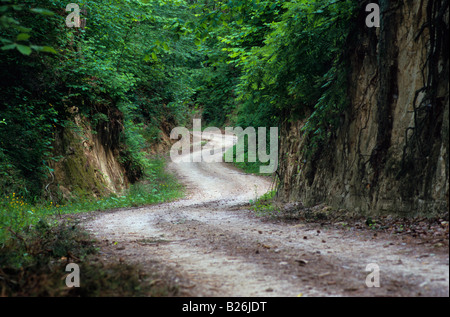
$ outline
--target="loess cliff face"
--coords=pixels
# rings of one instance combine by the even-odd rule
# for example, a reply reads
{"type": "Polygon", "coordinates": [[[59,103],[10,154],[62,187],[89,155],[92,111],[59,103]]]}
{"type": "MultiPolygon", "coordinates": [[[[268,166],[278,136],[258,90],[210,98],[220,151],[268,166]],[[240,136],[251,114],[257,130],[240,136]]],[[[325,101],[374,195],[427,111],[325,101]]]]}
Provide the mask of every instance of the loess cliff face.
{"type": "Polygon", "coordinates": [[[364,21],[366,14],[362,8],[357,21],[358,26],[351,42],[347,57],[351,65],[348,92],[351,104],[342,119],[342,124],[335,137],[312,157],[307,158],[304,151],[308,141],[302,135],[301,128],[305,122],[286,123],[281,129],[280,160],[279,172],[281,180],[280,196],[286,200],[300,200],[309,205],[326,203],[336,208],[348,209],[360,214],[392,214],[414,216],[421,215],[428,216],[441,215],[448,212],[449,198],[449,95],[448,40],[449,20],[448,0],[405,0],[401,1],[380,1],[381,14],[381,28],[366,28],[364,21]]]}

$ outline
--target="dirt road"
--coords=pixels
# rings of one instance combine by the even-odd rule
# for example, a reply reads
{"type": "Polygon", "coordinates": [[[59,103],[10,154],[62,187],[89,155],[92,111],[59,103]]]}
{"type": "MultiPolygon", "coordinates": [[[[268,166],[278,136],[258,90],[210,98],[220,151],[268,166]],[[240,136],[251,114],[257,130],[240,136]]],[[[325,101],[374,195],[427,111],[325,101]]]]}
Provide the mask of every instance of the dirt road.
{"type": "MultiPolygon", "coordinates": [[[[244,207],[252,199],[268,191],[271,185],[268,179],[242,173],[223,163],[182,163],[172,162],[170,168],[188,188],[188,197],[179,201],[148,207],[99,214],[84,225],[97,239],[110,245],[105,255],[144,265],[158,263],[159,267],[178,274],[183,296],[241,296],[256,297],[281,296],[285,297],[306,296],[449,296],[449,251],[414,243],[407,243],[395,236],[379,236],[375,240],[371,234],[317,226],[291,221],[269,220],[258,217],[244,207]],[[370,262],[378,265],[380,287],[366,287],[366,278],[370,272],[365,269],[370,262]]],[[[207,147],[221,146],[227,148],[233,144],[233,139],[215,135],[208,142],[207,147]]],[[[216,154],[222,156],[222,147],[216,154]]],[[[201,154],[197,150],[192,156],[201,154]]]]}

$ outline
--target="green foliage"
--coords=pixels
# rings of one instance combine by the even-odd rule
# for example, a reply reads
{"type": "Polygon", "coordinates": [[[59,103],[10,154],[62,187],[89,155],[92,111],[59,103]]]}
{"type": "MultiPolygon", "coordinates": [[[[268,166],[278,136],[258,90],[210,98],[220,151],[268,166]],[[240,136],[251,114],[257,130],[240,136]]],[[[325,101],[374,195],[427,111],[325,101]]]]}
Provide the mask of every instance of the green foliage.
{"type": "Polygon", "coordinates": [[[252,59],[254,50],[263,45],[264,36],[270,28],[269,23],[277,19],[282,2],[254,1],[250,2],[242,1],[217,1],[214,5],[199,2],[192,8],[199,18],[197,21],[187,24],[196,38],[200,51],[205,53],[207,57],[205,62],[204,79],[201,84],[196,95],[196,101],[203,112],[203,118],[210,125],[235,124],[246,126],[251,125],[249,118],[256,116],[262,119],[258,112],[248,111],[244,114],[238,111],[240,101],[237,95],[239,85],[243,82],[242,72],[243,68],[252,59]]]}
{"type": "Polygon", "coordinates": [[[52,142],[56,125],[62,126],[61,109],[58,105],[57,101],[60,96],[54,89],[59,83],[45,83],[44,78],[49,77],[52,71],[47,67],[50,60],[55,57],[55,50],[49,46],[57,37],[56,16],[40,6],[44,1],[29,4],[36,4],[31,8],[15,1],[6,1],[0,7],[0,40],[4,45],[0,51],[0,58],[2,65],[0,69],[0,80],[2,84],[2,93],[0,101],[0,116],[4,124],[0,124],[0,193],[14,192],[32,198],[39,195],[42,189],[41,184],[51,171],[48,166],[48,162],[52,159],[52,142]]]}
{"type": "Polygon", "coordinates": [[[273,190],[266,193],[260,197],[256,197],[256,199],[250,201],[253,210],[257,215],[262,216],[276,216],[280,211],[280,210],[274,203],[274,199],[276,196],[276,190],[273,190]]]}
{"type": "Polygon", "coordinates": [[[193,28],[194,32],[210,58],[209,62],[214,68],[216,82],[221,83],[221,77],[234,79],[234,84],[229,84],[228,100],[220,95],[213,94],[213,89],[206,89],[205,95],[211,95],[205,114],[209,121],[212,114],[224,112],[229,113],[229,105],[236,105],[233,118],[236,124],[243,127],[254,126],[277,126],[285,120],[308,119],[304,130],[311,138],[310,146],[317,146],[330,138],[340,121],[340,117],[347,104],[346,91],[347,68],[342,58],[346,42],[358,4],[354,1],[305,0],[299,1],[218,1],[212,6],[207,3],[197,5],[198,14],[201,18],[193,28]],[[231,68],[226,68],[222,64],[227,64],[231,68]]]}
{"type": "Polygon", "coordinates": [[[53,147],[52,140],[55,130],[55,126],[58,122],[58,112],[50,105],[46,105],[42,103],[30,101],[31,96],[21,89],[16,89],[20,93],[15,101],[24,103],[5,102],[2,114],[7,124],[0,125],[0,135],[2,136],[0,144],[0,175],[2,176],[0,182],[0,192],[14,191],[21,195],[32,196],[39,195],[41,188],[41,183],[46,177],[51,170],[48,165],[48,162],[53,159],[52,154],[53,147]],[[24,180],[18,184],[17,180],[24,180]]]}
{"type": "Polygon", "coordinates": [[[57,132],[61,132],[77,112],[90,120],[94,131],[110,121],[119,120],[121,116],[110,117],[118,109],[123,115],[122,134],[112,142],[120,149],[121,160],[128,169],[132,181],[137,181],[149,167],[144,152],[149,145],[148,141],[158,142],[158,135],[149,136],[148,132],[157,130],[161,125],[172,126],[186,122],[190,115],[189,105],[196,85],[193,75],[200,66],[201,57],[189,35],[180,39],[170,26],[181,18],[186,20],[190,17],[182,1],[97,0],[76,2],[82,10],[82,18],[86,20],[86,29],[67,28],[65,24],[67,2],[60,0],[31,0],[25,5],[13,0],[0,7],[0,40],[7,46],[0,50],[1,63],[0,80],[5,84],[2,90],[0,116],[0,193],[6,194],[13,191],[32,199],[41,195],[47,178],[51,177],[52,170],[48,167],[48,162],[57,156],[52,147],[57,132]]]}
{"type": "MultiPolygon", "coordinates": [[[[335,121],[335,115],[344,108],[346,98],[345,89],[345,68],[339,62],[350,24],[352,13],[355,7],[354,1],[341,1],[337,2],[323,1],[301,1],[283,3],[284,12],[280,21],[271,23],[271,30],[265,37],[264,46],[254,49],[250,61],[245,60],[243,67],[244,72],[239,89],[239,98],[242,102],[242,113],[248,112],[257,113],[264,109],[275,109],[275,112],[266,110],[265,118],[271,114],[273,121],[291,118],[309,118],[307,127],[308,131],[321,136],[329,131],[331,122],[335,121]]],[[[260,123],[261,118],[255,117],[251,123],[256,124],[260,123]]]]}
{"type": "Polygon", "coordinates": [[[68,218],[57,223],[49,223],[41,220],[34,228],[14,233],[17,239],[12,239],[0,248],[0,264],[2,276],[0,280],[0,292],[2,296],[15,297],[66,297],[133,296],[153,296],[157,297],[177,295],[177,286],[172,282],[167,281],[157,272],[149,272],[148,267],[144,270],[138,265],[127,264],[120,261],[110,261],[106,264],[99,260],[97,241],[93,240],[90,235],[80,229],[77,220],[68,218]],[[82,288],[69,288],[65,284],[66,265],[72,262],[77,263],[81,269],[82,288]],[[155,279],[159,283],[154,283],[155,279]]]}
{"type": "Polygon", "coordinates": [[[208,125],[215,126],[223,126],[225,123],[230,121],[230,115],[233,113],[236,106],[233,99],[234,91],[237,81],[233,74],[233,69],[227,65],[224,65],[215,67],[215,71],[207,68],[196,92],[195,101],[201,109],[203,118],[208,125]]]}
{"type": "Polygon", "coordinates": [[[13,230],[14,232],[19,231],[29,226],[37,223],[43,216],[49,212],[48,206],[39,208],[31,205],[23,200],[23,196],[17,195],[14,191],[10,195],[2,197],[0,201],[0,243],[4,243],[9,238],[11,233],[9,230],[13,230]]]}
{"type": "Polygon", "coordinates": [[[149,163],[145,177],[139,182],[130,186],[128,190],[121,195],[114,195],[97,199],[85,197],[76,197],[73,200],[61,205],[57,202],[52,201],[48,202],[43,201],[34,203],[27,202],[24,197],[14,192],[0,198],[0,246],[11,237],[11,231],[18,232],[37,225],[41,221],[49,221],[56,216],[100,210],[109,210],[118,208],[135,207],[170,201],[182,197],[183,193],[183,189],[174,176],[165,171],[165,160],[161,158],[153,158],[149,163]]]}
{"type": "Polygon", "coordinates": [[[2,0],[2,5],[0,5],[0,41],[2,44],[0,50],[4,51],[17,49],[22,55],[30,55],[33,50],[37,52],[47,52],[56,54],[57,52],[51,46],[42,46],[30,43],[30,37],[32,37],[33,29],[22,24],[22,20],[26,15],[34,18],[40,20],[40,16],[53,16],[55,12],[42,8],[37,7],[31,8],[14,0],[2,0]]]}

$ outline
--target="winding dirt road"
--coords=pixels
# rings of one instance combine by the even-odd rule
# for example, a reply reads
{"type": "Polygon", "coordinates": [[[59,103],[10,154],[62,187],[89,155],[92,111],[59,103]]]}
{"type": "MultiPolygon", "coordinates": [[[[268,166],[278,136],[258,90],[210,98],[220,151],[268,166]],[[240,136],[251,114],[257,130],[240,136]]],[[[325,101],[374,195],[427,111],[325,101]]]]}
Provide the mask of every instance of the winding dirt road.
{"type": "MultiPolygon", "coordinates": [[[[172,162],[170,168],[188,188],[188,197],[179,201],[147,207],[98,214],[83,225],[99,240],[110,246],[103,252],[105,256],[152,267],[157,263],[159,269],[177,273],[182,295],[191,296],[257,297],[281,296],[285,297],[306,296],[449,296],[449,259],[448,250],[436,250],[421,244],[407,243],[394,236],[373,238],[372,236],[334,228],[322,228],[304,223],[262,219],[244,207],[250,200],[267,192],[272,185],[268,179],[242,173],[223,163],[182,163],[172,162]],[[366,278],[370,272],[366,271],[366,267],[370,262],[379,265],[380,287],[366,287],[366,278]]],[[[233,138],[213,135],[206,147],[221,147],[216,153],[221,156],[224,150],[233,144],[233,138]]],[[[194,151],[193,156],[202,154],[194,151]]]]}

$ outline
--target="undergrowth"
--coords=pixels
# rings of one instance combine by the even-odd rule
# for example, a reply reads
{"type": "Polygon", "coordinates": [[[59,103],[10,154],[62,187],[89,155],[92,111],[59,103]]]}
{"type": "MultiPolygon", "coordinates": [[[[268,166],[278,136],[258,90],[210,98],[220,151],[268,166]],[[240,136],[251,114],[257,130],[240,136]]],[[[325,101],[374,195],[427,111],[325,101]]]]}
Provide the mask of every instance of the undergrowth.
{"type": "Polygon", "coordinates": [[[101,211],[122,208],[143,206],[158,203],[171,201],[183,196],[183,189],[174,176],[166,172],[164,168],[166,162],[162,159],[153,159],[151,165],[151,169],[148,170],[143,180],[130,186],[122,195],[113,194],[108,197],[98,198],[75,198],[65,204],[61,204],[51,201],[42,201],[34,204],[30,203],[22,196],[18,196],[14,193],[0,198],[0,245],[10,238],[12,238],[11,231],[18,232],[28,227],[36,225],[41,220],[45,220],[60,215],[94,211],[101,211]]]}
{"type": "Polygon", "coordinates": [[[94,241],[73,222],[60,222],[56,225],[41,220],[32,228],[27,228],[18,233],[12,231],[15,237],[6,241],[0,249],[0,296],[28,296],[65,297],[76,296],[91,297],[114,296],[171,296],[177,294],[177,287],[170,282],[164,282],[158,277],[158,283],[154,283],[155,274],[145,273],[139,266],[127,264],[119,261],[104,263],[98,259],[98,249],[94,241]],[[65,281],[67,276],[66,265],[73,262],[80,267],[80,287],[68,287],[65,281]]]}
{"type": "Polygon", "coordinates": [[[119,262],[104,264],[96,258],[98,249],[93,240],[79,229],[75,223],[64,220],[61,215],[142,206],[174,200],[183,196],[183,189],[174,176],[164,171],[165,160],[155,158],[142,181],[131,186],[125,193],[97,199],[76,198],[65,204],[49,201],[42,201],[38,203],[31,203],[25,198],[14,193],[0,198],[0,296],[160,296],[170,296],[176,294],[176,286],[163,283],[150,283],[151,276],[144,275],[139,267],[119,262]],[[75,262],[80,265],[82,288],[68,288],[65,284],[65,266],[70,262],[75,262]]]}
{"type": "Polygon", "coordinates": [[[280,210],[274,203],[274,199],[276,195],[276,190],[272,190],[255,199],[256,200],[250,200],[251,207],[256,214],[260,216],[270,216],[275,217],[280,211],[280,210]]]}

